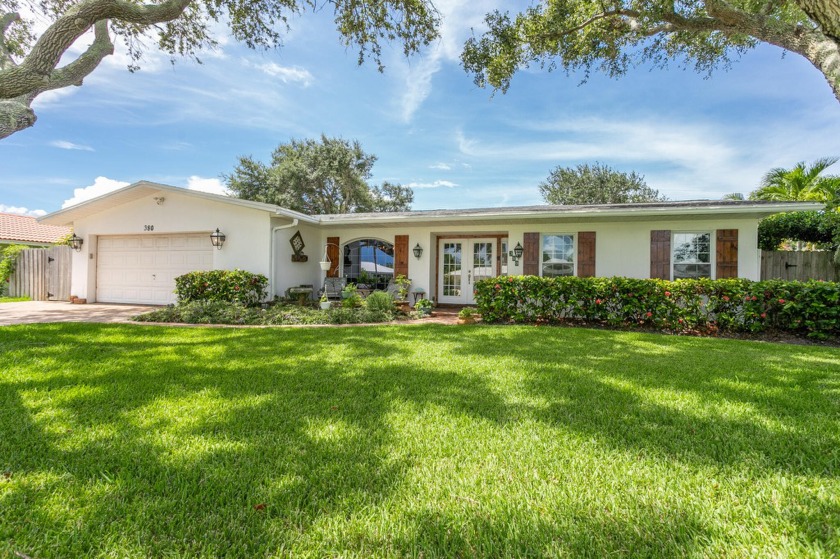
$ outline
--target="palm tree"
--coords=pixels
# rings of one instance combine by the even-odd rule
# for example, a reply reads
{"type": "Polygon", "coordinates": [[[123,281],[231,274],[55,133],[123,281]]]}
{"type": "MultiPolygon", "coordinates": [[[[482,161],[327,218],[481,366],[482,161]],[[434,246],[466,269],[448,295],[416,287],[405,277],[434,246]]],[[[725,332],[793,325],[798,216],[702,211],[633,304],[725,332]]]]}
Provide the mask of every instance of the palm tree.
{"type": "Polygon", "coordinates": [[[730,194],[725,194],[721,199],[721,200],[726,201],[741,201],[745,200],[745,198],[744,194],[740,193],[728,193],[730,194]]]}
{"type": "Polygon", "coordinates": [[[799,162],[793,169],[774,168],[763,177],[760,188],[750,194],[750,199],[755,200],[784,201],[808,201],[823,202],[829,207],[836,207],[840,202],[840,176],[820,176],[822,172],[837,162],[840,158],[834,157],[827,157],[816,160],[810,167],[806,167],[805,162],[799,162]]]}

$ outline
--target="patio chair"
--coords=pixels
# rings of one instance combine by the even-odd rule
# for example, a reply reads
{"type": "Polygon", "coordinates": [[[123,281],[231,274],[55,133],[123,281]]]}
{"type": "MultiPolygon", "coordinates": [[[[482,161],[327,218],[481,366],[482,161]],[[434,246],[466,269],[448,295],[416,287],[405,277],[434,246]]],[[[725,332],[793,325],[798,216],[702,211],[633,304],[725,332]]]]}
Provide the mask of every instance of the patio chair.
{"type": "Polygon", "coordinates": [[[330,277],[325,278],[324,286],[321,292],[322,295],[326,295],[329,300],[341,300],[341,296],[342,292],[346,286],[347,282],[346,278],[330,277]]]}

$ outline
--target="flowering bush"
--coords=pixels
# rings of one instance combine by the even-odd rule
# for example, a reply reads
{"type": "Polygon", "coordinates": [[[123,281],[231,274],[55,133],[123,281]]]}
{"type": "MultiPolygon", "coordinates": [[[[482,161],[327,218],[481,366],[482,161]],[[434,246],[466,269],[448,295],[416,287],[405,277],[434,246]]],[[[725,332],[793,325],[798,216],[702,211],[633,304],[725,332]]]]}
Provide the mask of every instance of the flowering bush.
{"type": "Polygon", "coordinates": [[[718,330],[756,332],[772,329],[802,333],[818,339],[840,334],[840,284],[820,281],[792,282],[777,280],[755,282],[741,279],[668,281],[655,279],[556,277],[517,276],[485,279],[476,282],[475,287],[478,309],[486,322],[523,322],[540,323],[585,322],[619,326],[636,325],[680,332],[697,331],[711,333],[718,330]]]}
{"type": "Polygon", "coordinates": [[[234,302],[249,306],[258,304],[265,299],[268,281],[266,276],[237,269],[235,270],[219,270],[190,272],[175,278],[176,289],[179,305],[197,301],[234,302]]]}

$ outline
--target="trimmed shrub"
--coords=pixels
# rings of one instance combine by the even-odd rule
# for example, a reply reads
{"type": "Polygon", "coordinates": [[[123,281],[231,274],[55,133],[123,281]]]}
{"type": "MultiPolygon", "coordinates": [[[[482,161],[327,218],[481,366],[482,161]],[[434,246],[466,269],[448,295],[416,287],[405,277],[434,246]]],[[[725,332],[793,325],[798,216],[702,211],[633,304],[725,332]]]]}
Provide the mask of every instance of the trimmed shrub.
{"type": "Polygon", "coordinates": [[[668,281],[652,279],[556,277],[519,276],[484,279],[475,283],[477,306],[485,322],[550,323],[573,322],[596,323],[612,326],[639,326],[673,331],[713,333],[718,330],[737,332],[759,332],[771,329],[803,334],[820,339],[840,334],[840,283],[818,281],[790,282],[779,280],[756,282],[741,279],[668,281]]]}
{"type": "Polygon", "coordinates": [[[365,300],[365,306],[369,311],[393,313],[394,308],[394,303],[393,298],[389,293],[382,291],[375,291],[370,293],[365,300]]]}
{"type": "Polygon", "coordinates": [[[176,290],[179,305],[191,302],[204,301],[209,302],[238,303],[248,306],[253,306],[265,300],[268,281],[266,276],[236,269],[234,270],[218,270],[190,272],[175,278],[176,290]]]}
{"type": "Polygon", "coordinates": [[[788,240],[807,242],[830,248],[836,248],[840,243],[840,213],[833,211],[802,211],[776,214],[770,216],[760,221],[758,229],[758,244],[760,249],[769,251],[777,250],[783,241],[788,240]]]}

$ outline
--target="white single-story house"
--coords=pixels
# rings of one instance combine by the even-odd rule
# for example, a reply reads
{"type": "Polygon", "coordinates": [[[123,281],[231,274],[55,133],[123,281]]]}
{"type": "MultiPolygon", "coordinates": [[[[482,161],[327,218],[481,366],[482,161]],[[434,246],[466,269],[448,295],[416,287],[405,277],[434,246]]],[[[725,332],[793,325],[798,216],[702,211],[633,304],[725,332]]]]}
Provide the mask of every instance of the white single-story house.
{"type": "Polygon", "coordinates": [[[438,303],[469,304],[473,302],[472,284],[478,279],[500,275],[562,275],[677,279],[695,277],[760,279],[760,251],[757,246],[758,220],[778,212],[820,208],[814,203],[734,201],[698,201],[586,206],[540,206],[331,215],[308,215],[272,205],[143,181],[39,218],[43,224],[71,227],[83,243],[73,255],[72,294],[92,302],[166,304],[174,302],[174,278],[188,271],[239,268],[269,277],[269,295],[283,295],[290,286],[310,285],[319,291],[326,275],[381,288],[397,273],[410,277],[413,287],[438,303]],[[211,245],[211,234],[217,231],[225,237],[221,247],[211,245]],[[329,269],[323,272],[321,263],[329,261],[329,269]]]}

